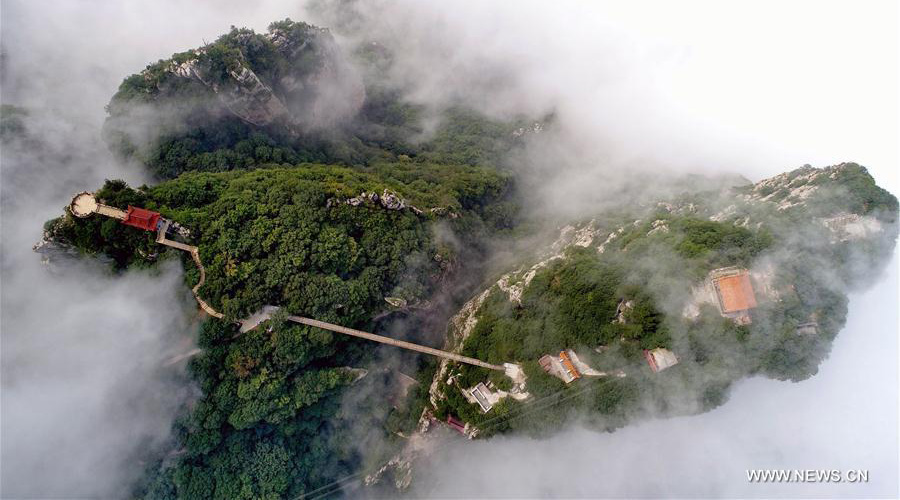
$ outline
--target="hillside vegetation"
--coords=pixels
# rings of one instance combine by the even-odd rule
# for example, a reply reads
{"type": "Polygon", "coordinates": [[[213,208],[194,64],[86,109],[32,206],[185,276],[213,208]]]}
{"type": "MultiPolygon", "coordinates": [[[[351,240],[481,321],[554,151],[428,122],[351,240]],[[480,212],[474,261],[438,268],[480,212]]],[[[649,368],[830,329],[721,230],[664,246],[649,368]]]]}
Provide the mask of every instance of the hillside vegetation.
{"type": "MultiPolygon", "coordinates": [[[[525,367],[531,396],[544,401],[536,416],[519,417],[532,412],[531,403],[505,398],[487,414],[461,394],[480,382],[490,382],[499,389],[508,390],[512,384],[486,369],[452,363],[435,383],[433,412],[442,418],[450,414],[474,425],[485,435],[516,429],[540,433],[551,431],[567,418],[594,420],[599,427],[612,428],[645,414],[682,414],[703,411],[725,402],[731,383],[753,374],[799,381],[814,375],[847,317],[847,292],[870,278],[887,261],[897,236],[897,199],[876,185],[864,168],[852,163],[822,169],[802,168],[750,186],[738,186],[726,192],[689,192],[651,204],[652,208],[622,207],[565,228],[548,251],[524,259],[487,290],[471,314],[476,322],[458,348],[462,353],[495,363],[516,361],[525,367]],[[726,268],[749,269],[758,304],[751,311],[752,323],[742,325],[722,315],[703,287],[710,271],[726,268]],[[540,369],[536,360],[545,354],[553,355],[570,348],[593,367],[610,374],[621,369],[624,377],[583,378],[568,385],[540,369]],[[674,352],[680,362],[662,373],[652,374],[641,352],[663,347],[674,352]]],[[[463,336],[458,325],[451,332],[463,336]]]]}

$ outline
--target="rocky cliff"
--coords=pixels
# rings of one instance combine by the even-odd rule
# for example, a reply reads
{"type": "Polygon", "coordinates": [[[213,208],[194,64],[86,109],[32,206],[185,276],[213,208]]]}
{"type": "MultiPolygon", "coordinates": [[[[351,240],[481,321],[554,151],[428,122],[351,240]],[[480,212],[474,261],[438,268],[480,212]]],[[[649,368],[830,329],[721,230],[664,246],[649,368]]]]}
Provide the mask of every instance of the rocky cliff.
{"type": "Polygon", "coordinates": [[[124,82],[110,104],[109,111],[113,121],[129,112],[129,105],[135,101],[159,105],[167,100],[178,100],[191,93],[195,103],[208,104],[210,96],[221,106],[205,110],[209,114],[226,113],[256,127],[277,124],[297,132],[332,125],[355,114],[366,98],[361,79],[344,58],[328,30],[302,23],[283,21],[271,25],[267,33],[258,34],[246,29],[235,29],[212,44],[175,55],[170,59],[156,63],[124,82]]]}

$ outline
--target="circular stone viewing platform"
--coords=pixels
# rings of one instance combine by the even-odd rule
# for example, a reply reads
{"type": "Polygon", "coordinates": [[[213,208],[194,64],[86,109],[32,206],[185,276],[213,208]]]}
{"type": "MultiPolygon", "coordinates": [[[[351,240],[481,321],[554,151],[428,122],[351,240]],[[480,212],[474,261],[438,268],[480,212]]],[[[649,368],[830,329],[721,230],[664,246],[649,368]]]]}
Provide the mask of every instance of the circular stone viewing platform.
{"type": "Polygon", "coordinates": [[[70,204],[69,208],[72,214],[78,217],[86,217],[97,211],[98,207],[98,204],[93,194],[88,192],[82,192],[75,196],[70,204]]]}
{"type": "Polygon", "coordinates": [[[87,217],[94,213],[98,213],[102,215],[124,221],[128,218],[129,212],[99,203],[94,195],[89,192],[83,192],[76,195],[72,200],[69,206],[69,211],[75,216],[81,218],[87,217]]]}

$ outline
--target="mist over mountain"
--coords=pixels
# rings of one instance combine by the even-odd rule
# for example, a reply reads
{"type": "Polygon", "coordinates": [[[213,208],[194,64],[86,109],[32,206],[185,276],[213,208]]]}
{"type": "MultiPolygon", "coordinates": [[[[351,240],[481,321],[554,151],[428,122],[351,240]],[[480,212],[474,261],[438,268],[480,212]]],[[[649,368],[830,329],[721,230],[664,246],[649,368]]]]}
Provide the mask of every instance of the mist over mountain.
{"type": "MultiPolygon", "coordinates": [[[[649,16],[618,4],[551,9],[531,2],[514,11],[497,4],[426,5],[412,2],[192,5],[174,20],[175,4],[78,8],[61,1],[51,14],[14,2],[4,4],[2,144],[3,182],[3,495],[174,498],[368,496],[895,496],[896,434],[871,421],[873,412],[896,423],[896,300],[882,290],[896,285],[896,117],[883,109],[896,99],[897,64],[883,72],[892,6],[809,5],[819,23],[793,24],[766,15],[775,5],[733,7],[768,27],[771,39],[749,50],[733,11],[702,2],[678,9],[654,3],[649,16]],[[866,485],[760,485],[746,484],[745,468],[872,468],[874,478],[866,485]],[[360,339],[293,320],[299,315],[476,359],[478,366],[360,339]],[[662,17],[685,20],[700,10],[720,20],[720,28],[659,22],[662,17]],[[835,417],[853,372],[862,379],[852,410],[835,417]],[[809,94],[810,75],[832,66],[841,69],[809,94]],[[879,458],[840,451],[856,442],[874,445],[879,458]],[[90,192],[94,213],[80,213],[70,199],[90,192]],[[132,220],[132,206],[154,213],[153,224],[132,220]],[[677,450],[701,442],[720,458],[677,450]],[[814,105],[828,110],[828,118],[802,117],[814,105]],[[776,86],[757,75],[783,69],[776,86]],[[645,464],[652,481],[635,475],[636,464],[645,464]],[[835,43],[830,34],[837,25],[848,34],[835,43]],[[699,96],[717,84],[733,90],[699,96]],[[820,400],[823,416],[803,409],[820,400]],[[881,347],[875,357],[856,340],[881,347]],[[693,469],[712,468],[708,483],[693,469]],[[829,61],[817,55],[839,46],[829,61]],[[809,426],[778,427],[802,419],[809,426]]],[[[790,7],[784,18],[799,19],[806,10],[790,7]]]]}

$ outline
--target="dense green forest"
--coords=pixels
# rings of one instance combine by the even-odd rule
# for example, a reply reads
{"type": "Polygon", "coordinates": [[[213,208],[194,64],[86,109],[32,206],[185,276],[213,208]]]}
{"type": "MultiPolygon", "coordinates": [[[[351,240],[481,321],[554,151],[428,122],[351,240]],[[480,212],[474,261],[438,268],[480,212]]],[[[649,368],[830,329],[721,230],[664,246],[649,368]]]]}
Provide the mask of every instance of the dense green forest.
{"type": "MultiPolygon", "coordinates": [[[[162,182],[141,187],[110,179],[94,193],[107,206],[149,208],[187,228],[208,273],[199,294],[226,318],[204,320],[197,337],[202,352],[190,360],[188,370],[201,392],[183,411],[168,449],[149,451],[147,473],[133,494],[145,498],[291,498],[388,461],[405,443],[425,408],[439,421],[451,415],[479,428],[483,437],[504,431],[546,435],[572,419],[610,430],[647,415],[676,415],[708,410],[725,402],[730,384],[751,374],[798,381],[813,375],[847,316],[846,292],[877,270],[896,240],[897,202],[858,165],[798,169],[772,180],[709,191],[706,183],[687,181],[680,193],[595,214],[592,221],[567,222],[593,232],[589,244],[568,244],[552,259],[526,252],[506,258],[502,270],[487,267],[492,250],[532,234],[538,223],[524,219],[511,153],[525,144],[524,120],[498,121],[457,106],[430,117],[383,77],[392,56],[375,43],[344,52],[325,29],[287,20],[273,23],[266,34],[235,28],[207,46],[177,54],[125,79],[109,103],[104,137],[116,156],[147,167],[162,182]],[[435,406],[428,391],[439,363],[410,355],[402,367],[418,382],[400,402],[358,395],[384,389],[385,372],[365,372],[376,360],[370,343],[286,322],[286,312],[379,332],[393,318],[442,333],[450,315],[485,285],[489,287],[469,336],[461,343],[451,322],[446,342],[463,354],[497,364],[516,361],[525,372],[530,400],[504,398],[485,414],[459,391],[488,380],[502,390],[513,385],[501,372],[451,363],[451,377],[438,379],[435,406]],[[728,266],[750,268],[773,265],[751,325],[737,325],[707,302],[689,319],[682,312],[709,271],[728,266]],[[544,372],[536,360],[569,347],[597,370],[620,371],[625,377],[582,378],[568,385],[544,372]],[[880,233],[853,240],[834,239],[824,221],[850,214],[882,228],[880,233]],[[318,85],[338,85],[342,102],[356,105],[321,124],[324,94],[318,85]],[[649,370],[642,351],[656,348],[672,349],[680,363],[657,375],[649,370]],[[241,335],[234,323],[268,304],[283,306],[281,314],[241,335]],[[533,270],[517,302],[493,282],[502,271],[514,282],[533,270]],[[420,316],[387,303],[388,296],[424,308],[420,316]],[[816,322],[818,335],[797,335],[797,325],[816,322]],[[361,432],[379,445],[361,447],[361,432]],[[816,187],[796,202],[797,188],[816,187]]],[[[114,270],[154,266],[164,259],[182,259],[189,287],[200,279],[187,254],[155,244],[155,235],[98,215],[82,219],[67,214],[45,224],[49,239],[89,254],[110,257],[114,270]]],[[[23,111],[3,108],[2,133],[19,133],[23,111]]],[[[442,338],[410,338],[441,347],[442,338]]]]}

